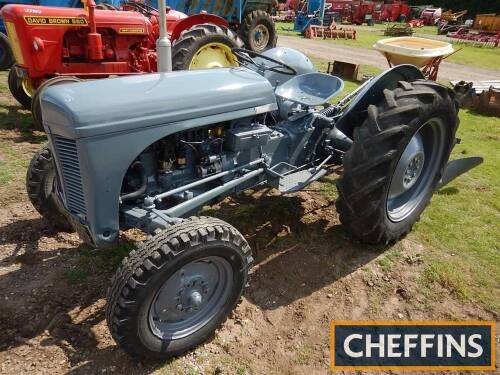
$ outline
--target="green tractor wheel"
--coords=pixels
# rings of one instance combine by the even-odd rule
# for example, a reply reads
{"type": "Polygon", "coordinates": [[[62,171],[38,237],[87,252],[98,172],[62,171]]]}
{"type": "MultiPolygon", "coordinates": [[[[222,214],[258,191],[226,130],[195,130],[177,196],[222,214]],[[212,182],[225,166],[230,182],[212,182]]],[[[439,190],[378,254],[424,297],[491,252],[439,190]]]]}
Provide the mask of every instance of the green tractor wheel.
{"type": "Polygon", "coordinates": [[[244,44],[233,31],[223,26],[211,24],[199,24],[183,32],[179,38],[173,43],[172,52],[173,70],[186,70],[216,68],[238,66],[236,58],[231,51],[232,48],[241,48],[244,44]]]}

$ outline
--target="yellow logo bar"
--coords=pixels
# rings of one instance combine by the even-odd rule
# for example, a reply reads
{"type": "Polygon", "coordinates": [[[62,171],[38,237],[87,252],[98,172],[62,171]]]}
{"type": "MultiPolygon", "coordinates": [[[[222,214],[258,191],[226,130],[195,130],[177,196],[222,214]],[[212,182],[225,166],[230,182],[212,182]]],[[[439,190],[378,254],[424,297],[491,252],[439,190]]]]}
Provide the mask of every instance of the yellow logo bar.
{"type": "Polygon", "coordinates": [[[120,28],[119,31],[119,33],[124,34],[144,34],[144,28],[120,28]]]}
{"type": "Polygon", "coordinates": [[[84,26],[88,25],[87,20],[82,17],[56,17],[34,16],[25,16],[24,18],[27,24],[30,25],[53,26],[84,26]]]}

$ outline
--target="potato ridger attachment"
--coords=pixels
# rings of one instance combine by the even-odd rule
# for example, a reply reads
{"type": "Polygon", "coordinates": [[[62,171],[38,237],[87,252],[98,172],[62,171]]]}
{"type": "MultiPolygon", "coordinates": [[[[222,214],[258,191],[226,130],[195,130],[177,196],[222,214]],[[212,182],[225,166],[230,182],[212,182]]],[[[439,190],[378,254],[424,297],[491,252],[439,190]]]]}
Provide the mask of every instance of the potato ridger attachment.
{"type": "Polygon", "coordinates": [[[35,155],[29,167],[27,185],[29,197],[39,212],[54,224],[67,227],[71,224],[87,244],[97,247],[105,247],[116,243],[121,229],[138,228],[152,236],[124,260],[114,279],[108,296],[107,319],[112,335],[122,348],[132,355],[163,358],[180,354],[206,340],[228,315],[240,298],[253,260],[251,249],[243,236],[231,225],[218,219],[194,216],[202,207],[226,196],[263,185],[274,187],[284,194],[299,191],[326,174],[330,166],[343,165],[343,173],[336,183],[340,194],[336,204],[342,224],[351,235],[366,243],[387,244],[398,240],[408,233],[427,205],[436,189],[481,161],[477,159],[447,165],[458,125],[458,108],[452,91],[436,82],[425,80],[420,69],[411,65],[399,65],[368,81],[333,105],[328,103],[344,88],[341,78],[316,72],[306,56],[292,49],[276,48],[261,54],[241,49],[232,49],[241,67],[144,75],[66,84],[46,88],[41,96],[44,127],[49,137],[49,146],[35,155]]]}

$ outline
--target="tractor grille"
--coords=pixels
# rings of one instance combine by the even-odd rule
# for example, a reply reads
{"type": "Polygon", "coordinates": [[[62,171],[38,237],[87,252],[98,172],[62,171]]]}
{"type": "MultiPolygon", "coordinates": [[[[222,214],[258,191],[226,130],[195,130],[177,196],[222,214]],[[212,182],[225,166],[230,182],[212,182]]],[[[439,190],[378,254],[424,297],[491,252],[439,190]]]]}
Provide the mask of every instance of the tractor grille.
{"type": "Polygon", "coordinates": [[[78,155],[77,150],[76,141],[58,136],[54,136],[53,140],[59,161],[63,179],[64,181],[66,204],[73,213],[86,215],[86,208],[84,195],[82,185],[78,155]]]}

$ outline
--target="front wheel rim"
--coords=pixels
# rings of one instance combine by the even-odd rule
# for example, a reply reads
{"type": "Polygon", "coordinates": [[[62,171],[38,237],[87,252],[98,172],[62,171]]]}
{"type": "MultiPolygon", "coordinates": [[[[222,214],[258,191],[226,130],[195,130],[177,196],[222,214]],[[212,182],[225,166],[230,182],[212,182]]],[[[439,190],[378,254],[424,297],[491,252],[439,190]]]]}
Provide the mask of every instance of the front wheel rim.
{"type": "Polygon", "coordinates": [[[230,47],[223,43],[210,43],[201,47],[195,54],[191,60],[189,67],[189,70],[198,69],[205,69],[229,67],[237,66],[238,64],[236,58],[232,53],[230,47]]]}
{"type": "Polygon", "coordinates": [[[203,327],[217,315],[226,303],[233,288],[233,270],[231,265],[225,258],[218,256],[211,256],[193,261],[183,266],[165,281],[154,297],[149,309],[149,324],[153,334],[161,339],[167,339],[171,340],[178,339],[191,335],[203,327]]]}
{"type": "Polygon", "coordinates": [[[398,222],[402,221],[411,215],[420,205],[427,196],[429,189],[433,187],[433,183],[438,172],[443,158],[446,136],[446,128],[443,120],[436,117],[429,120],[423,125],[419,129],[413,136],[401,155],[392,177],[387,197],[386,212],[389,219],[394,222],[398,222]]]}

